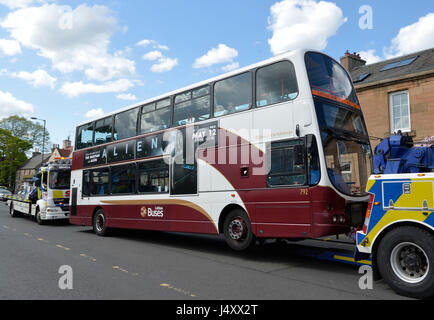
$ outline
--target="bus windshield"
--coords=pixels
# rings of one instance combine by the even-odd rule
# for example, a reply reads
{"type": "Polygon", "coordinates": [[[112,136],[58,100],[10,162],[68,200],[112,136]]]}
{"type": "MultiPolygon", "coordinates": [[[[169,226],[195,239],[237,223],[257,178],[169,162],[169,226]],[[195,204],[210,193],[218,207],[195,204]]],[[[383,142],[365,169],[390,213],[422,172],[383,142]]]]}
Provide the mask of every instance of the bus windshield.
{"type": "Polygon", "coordinates": [[[70,180],[71,172],[68,170],[65,170],[61,171],[51,171],[49,175],[49,185],[50,189],[57,190],[62,190],[69,189],[70,187],[70,180]]]}
{"type": "Polygon", "coordinates": [[[372,171],[372,154],[368,135],[362,114],[357,110],[353,111],[345,107],[324,102],[319,99],[315,99],[315,105],[321,132],[321,135],[328,174],[333,185],[341,192],[347,195],[356,196],[366,196],[365,189],[367,181],[372,171]]]}
{"type": "Polygon", "coordinates": [[[305,57],[306,66],[311,87],[314,94],[324,96],[324,95],[338,98],[350,104],[360,105],[351,80],[343,67],[332,59],[320,53],[308,52],[305,57]]]}

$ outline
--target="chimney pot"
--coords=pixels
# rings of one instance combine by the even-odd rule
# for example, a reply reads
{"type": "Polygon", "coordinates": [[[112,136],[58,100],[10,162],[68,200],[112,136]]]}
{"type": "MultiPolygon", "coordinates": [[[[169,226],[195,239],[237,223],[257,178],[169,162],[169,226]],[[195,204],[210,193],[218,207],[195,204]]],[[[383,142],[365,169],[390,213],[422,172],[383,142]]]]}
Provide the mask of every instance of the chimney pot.
{"type": "Polygon", "coordinates": [[[351,71],[359,67],[366,65],[366,61],[362,59],[358,53],[354,52],[355,53],[351,53],[347,50],[344,57],[341,57],[340,61],[346,70],[350,72],[351,71]]]}

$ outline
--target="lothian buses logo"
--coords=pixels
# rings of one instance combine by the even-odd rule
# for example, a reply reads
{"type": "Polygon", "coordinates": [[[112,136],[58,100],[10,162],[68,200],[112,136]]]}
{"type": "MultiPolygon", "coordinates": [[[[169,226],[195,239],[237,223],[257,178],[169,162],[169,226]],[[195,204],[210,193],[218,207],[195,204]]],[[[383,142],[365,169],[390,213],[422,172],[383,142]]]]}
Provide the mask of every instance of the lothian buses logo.
{"type": "Polygon", "coordinates": [[[159,206],[153,208],[141,207],[140,213],[143,218],[149,217],[162,218],[164,217],[164,208],[159,206]]]}
{"type": "Polygon", "coordinates": [[[140,213],[143,218],[145,218],[147,214],[147,212],[146,207],[142,207],[140,213]]]}

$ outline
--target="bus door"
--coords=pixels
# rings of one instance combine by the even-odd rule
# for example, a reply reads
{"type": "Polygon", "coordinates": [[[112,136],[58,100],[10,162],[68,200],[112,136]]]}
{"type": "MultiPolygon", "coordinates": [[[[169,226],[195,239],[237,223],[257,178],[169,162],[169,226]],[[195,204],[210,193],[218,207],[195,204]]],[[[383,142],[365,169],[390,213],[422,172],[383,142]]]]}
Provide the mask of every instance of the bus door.
{"type": "Polygon", "coordinates": [[[309,186],[313,183],[319,183],[319,164],[315,163],[318,157],[311,152],[314,139],[313,135],[305,138],[273,142],[267,151],[271,153],[269,160],[271,163],[268,175],[266,176],[267,182],[267,190],[258,191],[256,206],[256,231],[258,236],[299,237],[307,237],[311,234],[312,214],[311,196],[309,186]]]}

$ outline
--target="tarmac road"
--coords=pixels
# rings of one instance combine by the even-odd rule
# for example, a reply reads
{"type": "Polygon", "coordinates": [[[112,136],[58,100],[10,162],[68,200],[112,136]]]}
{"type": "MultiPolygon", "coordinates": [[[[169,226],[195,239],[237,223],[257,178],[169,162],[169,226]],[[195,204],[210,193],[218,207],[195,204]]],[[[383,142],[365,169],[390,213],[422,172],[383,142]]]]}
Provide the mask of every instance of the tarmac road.
{"type": "Polygon", "coordinates": [[[115,299],[174,300],[268,300],[311,299],[360,300],[405,299],[395,294],[383,281],[375,281],[373,290],[360,290],[359,285],[360,275],[356,266],[318,260],[296,253],[291,245],[280,243],[266,244],[246,253],[238,253],[230,250],[221,237],[148,231],[117,230],[109,237],[97,237],[90,228],[58,223],[40,226],[30,219],[25,217],[13,218],[9,215],[7,206],[0,202],[0,299],[63,300],[115,299]],[[61,290],[58,284],[62,277],[62,283],[72,284],[72,289],[61,290]],[[69,266],[72,273],[59,273],[60,266],[69,266]],[[63,282],[66,276],[73,281],[63,282]]]}

